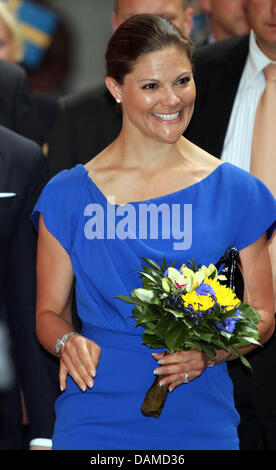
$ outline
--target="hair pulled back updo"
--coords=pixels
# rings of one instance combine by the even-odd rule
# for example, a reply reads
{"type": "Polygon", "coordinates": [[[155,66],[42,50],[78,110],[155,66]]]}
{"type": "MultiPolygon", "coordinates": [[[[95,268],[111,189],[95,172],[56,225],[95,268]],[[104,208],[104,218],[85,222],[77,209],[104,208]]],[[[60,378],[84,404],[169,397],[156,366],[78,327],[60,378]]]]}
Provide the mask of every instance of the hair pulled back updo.
{"type": "Polygon", "coordinates": [[[176,46],[183,50],[191,61],[192,48],[192,44],[189,39],[183,36],[177,27],[164,18],[158,16],[147,14],[139,14],[130,18],[119,26],[110,39],[107,47],[106,56],[106,75],[116,80],[118,84],[123,84],[125,75],[130,74],[135,63],[141,56],[164,48],[170,46],[176,46]]]}

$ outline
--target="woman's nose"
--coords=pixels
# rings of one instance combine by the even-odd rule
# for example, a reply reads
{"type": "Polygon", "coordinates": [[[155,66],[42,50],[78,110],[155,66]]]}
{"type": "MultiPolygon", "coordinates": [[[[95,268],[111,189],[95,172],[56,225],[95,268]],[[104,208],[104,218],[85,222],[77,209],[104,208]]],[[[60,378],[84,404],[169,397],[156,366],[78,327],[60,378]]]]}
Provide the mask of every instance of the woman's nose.
{"type": "Polygon", "coordinates": [[[176,106],[180,101],[180,99],[173,88],[169,87],[168,88],[164,88],[161,101],[163,106],[167,106],[169,107],[176,106]]]}

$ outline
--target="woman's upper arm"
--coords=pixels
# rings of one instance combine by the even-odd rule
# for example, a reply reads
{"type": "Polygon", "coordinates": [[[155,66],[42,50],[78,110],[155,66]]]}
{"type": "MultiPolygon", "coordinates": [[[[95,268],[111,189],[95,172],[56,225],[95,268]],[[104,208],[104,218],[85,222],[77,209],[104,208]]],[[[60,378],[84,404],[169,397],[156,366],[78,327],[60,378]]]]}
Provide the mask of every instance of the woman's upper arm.
{"type": "Polygon", "coordinates": [[[66,251],[53,235],[49,232],[44,222],[42,214],[39,214],[39,229],[38,234],[37,257],[37,319],[43,311],[51,311],[60,315],[65,314],[71,308],[71,304],[74,281],[74,274],[71,262],[70,257],[66,251]]]}
{"type": "Polygon", "coordinates": [[[271,336],[274,328],[275,309],[274,302],[271,264],[268,250],[266,233],[255,242],[240,251],[240,258],[244,281],[244,302],[250,305],[258,311],[263,321],[260,327],[260,331],[263,335],[263,340],[266,341],[267,335],[271,336]]]}

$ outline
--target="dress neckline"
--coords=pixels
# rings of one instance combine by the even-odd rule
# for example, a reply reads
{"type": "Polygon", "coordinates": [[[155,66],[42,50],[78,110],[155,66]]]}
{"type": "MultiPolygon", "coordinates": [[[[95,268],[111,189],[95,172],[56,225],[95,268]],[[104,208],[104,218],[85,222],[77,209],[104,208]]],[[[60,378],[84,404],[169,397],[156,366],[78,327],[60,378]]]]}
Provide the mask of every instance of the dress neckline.
{"type": "Polygon", "coordinates": [[[130,204],[130,205],[148,203],[164,199],[165,198],[176,195],[194,188],[204,183],[210,179],[219,172],[221,167],[229,164],[228,162],[224,162],[220,164],[212,171],[206,176],[199,181],[191,185],[170,193],[156,197],[145,200],[137,201],[131,201],[127,203],[123,204],[111,204],[108,199],[96,184],[89,175],[89,172],[82,163],[75,166],[77,167],[81,167],[84,172],[88,180],[88,184],[92,185],[97,192],[106,203],[112,206],[120,207],[124,207],[130,204]]]}

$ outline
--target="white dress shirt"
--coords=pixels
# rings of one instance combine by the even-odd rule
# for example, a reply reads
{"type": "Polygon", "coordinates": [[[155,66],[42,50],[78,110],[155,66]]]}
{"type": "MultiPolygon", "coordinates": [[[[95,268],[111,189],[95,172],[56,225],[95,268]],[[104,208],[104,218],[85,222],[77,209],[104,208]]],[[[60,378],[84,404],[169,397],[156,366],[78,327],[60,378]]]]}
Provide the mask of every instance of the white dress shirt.
{"type": "Polygon", "coordinates": [[[262,69],[272,62],[260,49],[256,42],[255,33],[251,30],[249,44],[249,52],[245,66],[243,71],[231,114],[224,143],[221,160],[229,162],[238,166],[246,171],[250,171],[251,148],[255,116],[258,103],[266,85],[266,81],[262,69]]]}
{"type": "Polygon", "coordinates": [[[52,447],[52,441],[51,439],[41,438],[36,438],[32,440],[31,440],[29,444],[29,446],[33,446],[48,447],[52,447]]]}

